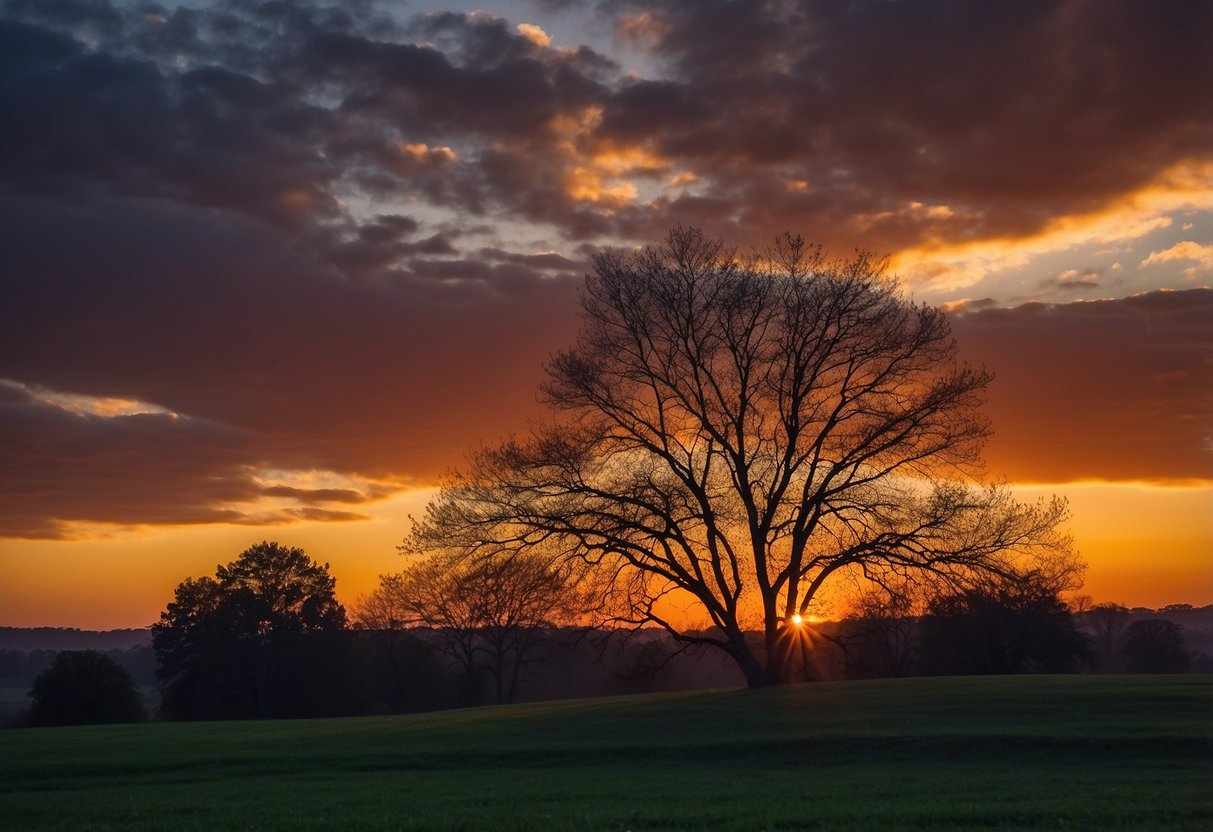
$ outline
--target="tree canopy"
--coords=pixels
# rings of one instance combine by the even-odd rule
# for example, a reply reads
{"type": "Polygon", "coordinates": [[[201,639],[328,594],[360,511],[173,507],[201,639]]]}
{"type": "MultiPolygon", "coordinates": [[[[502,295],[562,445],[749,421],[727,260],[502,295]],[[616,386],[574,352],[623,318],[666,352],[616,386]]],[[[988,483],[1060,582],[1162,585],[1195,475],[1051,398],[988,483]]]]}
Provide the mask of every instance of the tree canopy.
{"type": "Polygon", "coordinates": [[[275,542],[263,542],[243,551],[235,561],[217,567],[215,577],[187,578],[176,589],[174,597],[153,627],[153,644],[159,664],[158,675],[162,683],[162,707],[169,716],[180,718],[226,718],[305,715],[328,707],[321,702],[308,701],[308,692],[340,653],[324,637],[344,630],[346,613],[335,597],[335,580],[328,572],[328,565],[314,562],[301,549],[283,546],[275,542]]]}
{"type": "Polygon", "coordinates": [[[1165,619],[1144,619],[1132,622],[1125,631],[1122,650],[1126,671],[1132,673],[1184,673],[1190,668],[1191,655],[1188,650],[1181,625],[1165,619]]]}
{"type": "Polygon", "coordinates": [[[1044,575],[1029,573],[1013,578],[992,578],[978,581],[958,592],[941,595],[930,600],[921,624],[919,646],[921,670],[931,674],[954,674],[1071,673],[1094,660],[1094,655],[1087,638],[1079,631],[1076,620],[1059,596],[1059,588],[1044,575]]]}
{"type": "Polygon", "coordinates": [[[979,410],[990,374],[960,363],[944,311],[905,300],[882,260],[863,253],[838,261],[789,234],[767,250],[746,255],[692,229],[678,228],[656,247],[598,254],[581,296],[582,326],[578,342],[552,359],[542,394],[556,416],[549,425],[472,454],[466,469],[451,476],[413,531],[411,549],[460,544],[470,553],[541,547],[554,558],[583,566],[582,579],[599,590],[601,607],[620,623],[661,625],[685,641],[712,644],[733,656],[752,686],[784,681],[789,636],[828,582],[850,574],[890,588],[908,579],[961,582],[976,574],[1010,575],[1029,567],[1064,570],[1074,566],[1063,501],[1019,504],[1003,486],[982,483],[980,451],[990,429],[979,410]],[[674,616],[674,595],[693,598],[711,622],[711,630],[691,632],[674,616]]]}
{"type": "Polygon", "coordinates": [[[36,677],[29,693],[33,703],[29,716],[30,724],[38,726],[52,726],[135,722],[144,719],[145,711],[141,696],[129,672],[110,657],[95,650],[71,651],[59,651],[49,668],[36,677]]]}

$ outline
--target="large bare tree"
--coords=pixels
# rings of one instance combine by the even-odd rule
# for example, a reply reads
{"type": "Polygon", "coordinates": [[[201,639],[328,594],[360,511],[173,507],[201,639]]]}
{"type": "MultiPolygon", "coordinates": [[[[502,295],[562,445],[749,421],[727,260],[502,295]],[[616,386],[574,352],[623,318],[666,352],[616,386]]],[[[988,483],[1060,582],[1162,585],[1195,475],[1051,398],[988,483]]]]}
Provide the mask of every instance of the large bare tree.
{"type": "Polygon", "coordinates": [[[552,358],[541,393],[558,414],[552,425],[472,454],[467,469],[451,477],[414,529],[410,548],[457,544],[470,553],[536,546],[583,565],[625,623],[658,623],[683,640],[714,645],[732,655],[752,686],[783,682],[796,629],[827,582],[846,573],[892,587],[907,579],[959,580],[976,573],[1014,574],[1023,559],[1073,565],[1064,501],[1018,504],[1004,487],[982,484],[980,451],[989,429],[979,410],[990,375],[959,363],[944,312],[905,300],[882,260],[861,253],[848,260],[828,260],[820,249],[787,234],[768,250],[745,256],[696,230],[678,228],[659,246],[599,254],[582,293],[583,326],[576,345],[552,358]],[[665,598],[692,596],[714,625],[707,631],[686,632],[665,598]]]}

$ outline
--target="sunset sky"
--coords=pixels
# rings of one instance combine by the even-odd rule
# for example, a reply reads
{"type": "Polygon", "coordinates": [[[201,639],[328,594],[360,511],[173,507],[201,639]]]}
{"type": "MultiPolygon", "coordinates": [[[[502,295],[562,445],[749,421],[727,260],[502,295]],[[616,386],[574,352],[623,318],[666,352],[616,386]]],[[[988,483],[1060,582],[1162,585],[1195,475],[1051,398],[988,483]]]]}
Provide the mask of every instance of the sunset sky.
{"type": "Polygon", "coordinates": [[[1204,0],[1009,2],[958,0],[761,2],[578,0],[501,3],[111,3],[88,0],[10,0],[0,14],[0,625],[111,628],[152,624],[182,578],[207,574],[263,538],[301,547],[330,568],[347,603],[404,564],[396,549],[438,478],[477,444],[527,429],[545,358],[576,334],[576,291],[597,249],[654,242],[675,224],[698,226],[746,248],[791,229],[844,255],[859,247],[886,254],[910,297],[948,307],[964,359],[991,368],[989,471],[1028,497],[1057,493],[1070,498],[1076,544],[1089,564],[1085,594],[1130,605],[1213,604],[1213,3],[1204,0]]]}

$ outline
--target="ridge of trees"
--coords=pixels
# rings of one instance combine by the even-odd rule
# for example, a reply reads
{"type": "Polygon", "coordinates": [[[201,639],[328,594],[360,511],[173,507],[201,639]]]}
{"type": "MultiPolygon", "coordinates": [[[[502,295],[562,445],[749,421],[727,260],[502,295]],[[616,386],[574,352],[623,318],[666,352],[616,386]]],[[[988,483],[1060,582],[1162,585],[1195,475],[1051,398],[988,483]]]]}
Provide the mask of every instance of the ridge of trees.
{"type": "MultiPolygon", "coordinates": [[[[443,644],[454,635],[419,621],[373,619],[360,604],[355,607],[354,625],[339,632],[337,676],[303,678],[300,700],[324,703],[320,712],[354,714],[411,712],[510,699],[557,698],[743,684],[745,679],[727,658],[699,647],[687,648],[659,629],[600,631],[546,621],[532,631],[533,649],[517,672],[516,688],[502,696],[486,667],[469,677],[443,644]]],[[[1021,672],[1212,672],[1213,664],[1213,609],[1174,604],[1158,611],[1078,601],[1062,614],[1045,592],[1044,623],[1061,629],[1042,632],[1079,633],[1078,649],[1067,654],[1076,664],[1055,660],[1057,647],[1039,639],[1019,643],[1046,647],[1045,652],[1007,651],[999,662],[931,664],[930,612],[955,609],[956,602],[902,592],[891,596],[871,589],[856,595],[850,611],[839,620],[807,624],[791,668],[798,680],[891,677],[939,673],[1021,672]],[[1159,630],[1169,633],[1136,645],[1128,636],[1136,630],[1159,630]]],[[[1031,603],[948,623],[965,631],[965,638],[980,644],[1015,646],[1015,639],[998,639],[1014,632],[1042,633],[1031,603]]],[[[19,683],[25,685],[67,651],[0,651],[0,686],[4,686],[6,661],[14,656],[38,662],[38,669],[19,683]]],[[[151,647],[103,654],[118,663],[140,656],[142,695],[154,702],[151,647]]],[[[202,718],[206,714],[187,715],[157,708],[157,718],[202,718]]],[[[0,725],[13,721],[16,713],[0,711],[0,725]]],[[[473,641],[480,636],[475,624],[463,637],[473,641]]],[[[28,713],[22,724],[47,721],[28,713]]],[[[220,686],[227,676],[210,681],[220,686]]],[[[944,645],[951,638],[944,627],[944,645]]]]}

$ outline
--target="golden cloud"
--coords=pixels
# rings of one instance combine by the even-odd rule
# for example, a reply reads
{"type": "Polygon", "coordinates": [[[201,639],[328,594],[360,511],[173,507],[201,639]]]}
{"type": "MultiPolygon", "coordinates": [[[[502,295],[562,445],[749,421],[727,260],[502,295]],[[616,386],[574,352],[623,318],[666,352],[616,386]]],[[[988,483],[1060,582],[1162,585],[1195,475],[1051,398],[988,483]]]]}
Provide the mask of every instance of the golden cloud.
{"type": "Polygon", "coordinates": [[[1034,234],[1018,237],[998,237],[959,243],[936,240],[898,252],[892,259],[892,265],[912,283],[925,284],[940,290],[958,290],[972,285],[988,274],[1026,266],[1032,257],[1089,244],[1116,244],[1140,238],[1153,231],[1171,226],[1173,220],[1167,214],[1174,210],[1213,210],[1213,163],[1189,160],[1167,169],[1151,184],[1115,200],[1096,211],[1055,217],[1034,234]]]}
{"type": "Polygon", "coordinates": [[[565,158],[564,190],[569,197],[580,202],[590,202],[614,206],[626,205],[637,198],[638,190],[630,178],[637,175],[651,175],[669,169],[671,161],[642,145],[602,140],[595,135],[603,117],[602,107],[588,107],[572,113],[562,113],[551,120],[550,128],[557,138],[556,146],[565,158]]]}
{"type": "Polygon", "coordinates": [[[1185,276],[1193,280],[1199,273],[1213,271],[1213,245],[1204,245],[1191,241],[1182,241],[1166,249],[1153,251],[1141,262],[1140,266],[1148,266],[1169,261],[1193,261],[1196,265],[1189,268],[1185,271],[1185,276]]]}
{"type": "Polygon", "coordinates": [[[544,48],[550,47],[551,43],[550,37],[543,29],[536,25],[528,23],[522,23],[517,25],[516,30],[519,35],[539,47],[544,48]]]}

